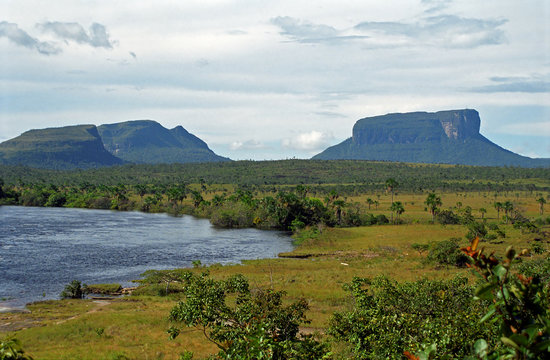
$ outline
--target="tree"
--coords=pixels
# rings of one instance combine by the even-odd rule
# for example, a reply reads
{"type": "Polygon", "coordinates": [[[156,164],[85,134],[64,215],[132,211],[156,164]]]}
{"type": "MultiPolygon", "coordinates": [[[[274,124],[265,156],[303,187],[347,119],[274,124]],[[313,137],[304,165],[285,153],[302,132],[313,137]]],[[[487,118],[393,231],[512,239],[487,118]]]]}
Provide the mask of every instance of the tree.
{"type": "Polygon", "coordinates": [[[484,208],[480,208],[479,211],[481,214],[481,218],[484,219],[484,216],[487,212],[488,211],[484,208]]]}
{"type": "MultiPolygon", "coordinates": [[[[391,201],[393,207],[394,199],[394,192],[395,188],[399,186],[398,182],[394,179],[392,178],[390,178],[386,180],[385,185],[387,189],[391,194],[391,201]]],[[[391,216],[391,220],[393,223],[393,210],[391,216]]]]}
{"type": "Polygon", "coordinates": [[[194,208],[198,208],[201,203],[204,202],[204,199],[199,191],[192,190],[191,193],[191,194],[193,201],[194,208]]]}
{"type": "Polygon", "coordinates": [[[432,222],[435,222],[435,216],[438,210],[438,209],[442,204],[441,198],[434,193],[429,193],[425,201],[425,203],[428,207],[432,216],[432,222]]]}
{"type": "Polygon", "coordinates": [[[235,275],[224,281],[211,279],[207,271],[197,275],[189,272],[182,277],[185,284],[185,299],[181,301],[170,311],[169,319],[175,324],[168,331],[172,338],[177,337],[181,330],[178,325],[198,328],[207,339],[219,348],[218,359],[322,359],[327,357],[328,353],[326,346],[314,340],[312,336],[299,334],[299,324],[309,323],[305,316],[308,306],[304,298],[288,305],[283,304],[284,292],[271,290],[250,291],[248,280],[242,275],[235,275]]]}
{"type": "Polygon", "coordinates": [[[514,208],[513,204],[509,201],[506,201],[506,202],[502,204],[503,208],[505,212],[505,220],[506,224],[508,223],[509,219],[509,215],[512,211],[514,208]]]}
{"type": "Polygon", "coordinates": [[[391,194],[392,198],[391,199],[392,204],[394,199],[393,197],[394,195],[394,191],[399,185],[399,184],[395,179],[391,178],[388,178],[385,183],[388,192],[389,191],[391,194]]]}
{"type": "Polygon", "coordinates": [[[371,205],[375,204],[374,203],[374,202],[371,198],[367,198],[366,203],[367,201],[369,211],[371,209],[371,205]]]}
{"type": "Polygon", "coordinates": [[[402,203],[399,201],[395,201],[397,202],[393,202],[390,208],[390,209],[392,212],[392,220],[393,218],[393,212],[395,212],[397,216],[396,217],[396,223],[399,219],[401,214],[405,212],[405,210],[402,203]]]}
{"type": "Polygon", "coordinates": [[[143,196],[147,193],[148,189],[147,185],[141,184],[137,184],[135,185],[134,186],[134,191],[139,195],[142,200],[143,198],[143,196]]]}
{"type": "Polygon", "coordinates": [[[77,280],[73,280],[70,284],[66,285],[63,291],[61,292],[60,297],[63,299],[81,299],[85,296],[87,288],[86,284],[82,284],[81,282],[77,280]]]}
{"type": "Polygon", "coordinates": [[[546,201],[542,195],[536,200],[539,204],[540,206],[539,210],[541,216],[542,215],[544,214],[544,205],[546,202],[546,201]]]}
{"type": "Polygon", "coordinates": [[[500,218],[500,212],[503,208],[503,204],[500,202],[496,202],[495,201],[494,206],[497,211],[497,220],[501,219],[500,218]]]}

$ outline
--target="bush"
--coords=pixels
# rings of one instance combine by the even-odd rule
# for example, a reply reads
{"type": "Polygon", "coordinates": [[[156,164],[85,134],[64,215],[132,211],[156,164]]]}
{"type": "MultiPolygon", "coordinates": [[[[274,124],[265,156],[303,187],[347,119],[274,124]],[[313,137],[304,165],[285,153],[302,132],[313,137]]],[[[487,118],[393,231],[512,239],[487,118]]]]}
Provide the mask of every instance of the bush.
{"type": "Polygon", "coordinates": [[[381,214],[376,216],[376,224],[382,225],[384,224],[388,224],[389,222],[388,218],[385,215],[381,214]]]}
{"type": "Polygon", "coordinates": [[[56,192],[57,193],[54,193],[49,196],[45,206],[50,207],[61,207],[65,204],[67,200],[65,194],[56,192]]]}
{"type": "Polygon", "coordinates": [[[171,310],[169,318],[174,324],[168,331],[172,338],[177,337],[181,330],[179,326],[194,327],[202,331],[206,338],[220,349],[216,359],[324,359],[328,354],[326,346],[314,340],[312,335],[299,335],[299,325],[307,322],[305,312],[309,309],[306,301],[302,299],[290,304],[283,304],[283,292],[268,290],[250,291],[248,281],[243,275],[235,275],[226,280],[217,281],[213,279],[206,272],[199,275],[189,273],[185,278],[185,299],[181,301],[171,310]]]}
{"type": "Polygon", "coordinates": [[[473,300],[474,289],[467,284],[467,279],[460,277],[450,280],[431,280],[423,279],[418,281],[401,283],[382,277],[368,279],[356,277],[344,288],[351,292],[356,304],[355,309],[349,312],[335,313],[331,319],[328,331],[336,340],[346,342],[356,359],[401,359],[404,351],[418,351],[423,343],[436,344],[440,358],[461,358],[470,352],[470,343],[495,331],[494,327],[479,324],[477,317],[472,315],[481,312],[486,306],[473,300]]]}
{"type": "Polygon", "coordinates": [[[467,261],[467,257],[460,249],[459,243],[460,239],[454,238],[450,239],[432,243],[427,257],[427,262],[434,263],[440,265],[448,265],[462,267],[466,265],[467,261]]]}
{"type": "Polygon", "coordinates": [[[251,207],[241,202],[226,202],[221,207],[213,209],[210,220],[213,225],[226,228],[240,228],[251,227],[255,221],[251,207]]]}
{"type": "Polygon", "coordinates": [[[85,295],[87,292],[87,288],[86,284],[82,284],[81,282],[77,280],[73,280],[70,284],[66,285],[64,290],[61,292],[60,297],[63,299],[82,299],[85,295]]]}
{"type": "Polygon", "coordinates": [[[30,356],[25,354],[25,352],[22,348],[20,341],[12,337],[8,337],[0,340],[0,360],[30,360],[34,359],[30,356]]]}
{"type": "Polygon", "coordinates": [[[461,220],[459,216],[454,213],[450,210],[442,210],[436,214],[436,221],[441,224],[447,225],[448,224],[460,224],[461,220]]]}
{"type": "Polygon", "coordinates": [[[119,293],[122,289],[122,285],[115,283],[111,284],[93,284],[87,285],[86,289],[87,293],[96,294],[115,294],[119,293]]]}

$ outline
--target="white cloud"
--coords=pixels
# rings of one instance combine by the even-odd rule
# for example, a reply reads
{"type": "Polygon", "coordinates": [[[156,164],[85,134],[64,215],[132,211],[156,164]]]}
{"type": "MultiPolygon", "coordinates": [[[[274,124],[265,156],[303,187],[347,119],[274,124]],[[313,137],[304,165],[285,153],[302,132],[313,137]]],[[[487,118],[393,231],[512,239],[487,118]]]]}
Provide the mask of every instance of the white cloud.
{"type": "Polygon", "coordinates": [[[334,136],[329,133],[325,133],[318,131],[314,130],[309,132],[299,134],[291,138],[287,138],[282,140],[282,147],[289,148],[297,150],[314,151],[321,150],[327,147],[334,140],[334,136]]]}
{"type": "MultiPolygon", "coordinates": [[[[29,129],[80,123],[105,123],[148,118],[156,120],[168,127],[181,125],[207,142],[214,151],[231,158],[275,159],[289,157],[309,157],[315,151],[349,137],[355,121],[364,117],[396,112],[475,108],[480,111],[483,134],[491,138],[503,124],[525,124],[544,122],[548,117],[534,118],[521,112],[512,115],[507,111],[512,106],[550,106],[547,75],[550,71],[548,40],[550,28],[547,0],[482,2],[476,0],[454,1],[443,0],[331,1],[282,0],[274,2],[244,2],[235,0],[183,1],[159,0],[155,1],[95,0],[84,7],[72,0],[0,2],[0,116],[0,135],[11,138],[29,129]],[[500,109],[499,116],[490,117],[482,109],[491,107],[500,109]],[[104,27],[89,28],[94,21],[104,27]]],[[[518,134],[518,139],[501,136],[510,143],[523,141],[518,134]]],[[[536,149],[547,149],[545,143],[536,149]]]]}
{"type": "Polygon", "coordinates": [[[230,144],[230,149],[233,150],[252,150],[261,149],[265,148],[265,146],[262,142],[252,139],[244,141],[235,141],[230,144]]]}
{"type": "Polygon", "coordinates": [[[0,22],[0,38],[5,37],[15,44],[32,49],[34,49],[40,53],[46,55],[54,55],[60,53],[61,49],[54,44],[50,42],[41,41],[31,36],[25,31],[19,28],[17,24],[4,21],[0,22]]]}
{"type": "Polygon", "coordinates": [[[95,47],[112,48],[114,43],[110,40],[105,26],[98,23],[94,23],[91,25],[88,34],[81,25],[75,22],[60,22],[56,21],[54,22],[47,22],[36,25],[44,32],[50,32],[54,34],[59,38],[63,40],[70,40],[78,43],[85,44],[95,47]]]}

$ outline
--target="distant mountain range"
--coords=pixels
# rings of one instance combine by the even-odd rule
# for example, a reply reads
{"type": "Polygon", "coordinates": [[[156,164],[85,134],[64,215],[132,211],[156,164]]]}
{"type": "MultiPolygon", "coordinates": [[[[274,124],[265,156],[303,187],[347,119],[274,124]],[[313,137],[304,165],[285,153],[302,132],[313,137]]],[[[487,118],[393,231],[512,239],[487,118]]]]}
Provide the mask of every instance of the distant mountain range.
{"type": "MultiPolygon", "coordinates": [[[[141,164],[207,162],[231,161],[215,154],[206,143],[179,126],[169,130],[153,120],[137,120],[99,126],[91,125],[70,126],[28,131],[13,139],[0,143],[0,164],[21,165],[40,168],[58,169],[91,168],[130,163],[141,164]]],[[[480,134],[480,117],[476,110],[464,109],[431,113],[427,112],[397,113],[365,118],[357,121],[353,128],[352,137],[315,155],[313,159],[331,160],[346,159],[423,163],[459,164],[491,166],[550,167],[550,159],[534,159],[516,154],[495,144],[480,134]]]]}
{"type": "Polygon", "coordinates": [[[155,121],[147,120],[140,120],[99,126],[91,125],[69,126],[28,131],[13,139],[0,143],[0,164],[24,165],[32,167],[58,169],[91,168],[129,163],[177,163],[223,161],[230,161],[230,159],[219,156],[209,149],[206,143],[179,126],[173,129],[166,129],[155,121]]]}
{"type": "Polygon", "coordinates": [[[496,166],[550,167],[550,159],[534,159],[516,154],[495,144],[480,134],[480,117],[476,110],[465,109],[459,110],[442,111],[433,113],[426,112],[396,113],[360,119],[355,124],[352,131],[352,137],[315,155],[313,159],[331,160],[344,159],[374,160],[419,163],[463,164],[467,165],[496,166]]]}

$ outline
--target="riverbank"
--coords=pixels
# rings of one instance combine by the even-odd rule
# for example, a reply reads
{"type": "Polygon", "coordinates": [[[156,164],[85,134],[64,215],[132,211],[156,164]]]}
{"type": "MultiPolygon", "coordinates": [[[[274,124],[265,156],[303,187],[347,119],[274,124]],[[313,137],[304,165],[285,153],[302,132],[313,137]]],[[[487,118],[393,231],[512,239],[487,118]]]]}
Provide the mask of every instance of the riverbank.
{"type": "MultiPolygon", "coordinates": [[[[212,277],[222,279],[238,273],[245,275],[253,288],[270,288],[286,291],[288,301],[305,298],[309,304],[308,318],[313,321],[307,327],[323,332],[334,312],[350,309],[353,305],[353,299],[341,288],[345,283],[349,283],[354,276],[373,277],[382,274],[401,281],[418,279],[424,277],[432,279],[450,278],[457,274],[471,276],[469,270],[453,267],[437,266],[425,262],[426,254],[413,249],[412,243],[426,244],[455,237],[464,239],[467,230],[463,225],[448,226],[423,224],[410,224],[363,227],[346,229],[325,229],[315,238],[306,239],[289,254],[308,254],[308,258],[280,258],[243,261],[240,265],[215,265],[188,269],[194,272],[209,271],[212,277]]],[[[176,360],[184,349],[193,350],[197,359],[216,351],[215,347],[203,339],[202,333],[190,328],[175,340],[169,340],[166,331],[169,326],[167,319],[168,314],[181,295],[176,292],[167,296],[157,296],[145,291],[140,295],[134,295],[114,300],[99,308],[92,300],[70,300],[41,302],[29,305],[30,314],[1,314],[0,323],[22,324],[21,328],[12,330],[23,343],[27,351],[38,359],[108,359],[123,355],[130,359],[160,358],[176,360]]],[[[509,244],[517,248],[529,247],[533,237],[507,225],[502,228],[507,233],[506,242],[499,244],[484,243],[488,252],[494,251],[501,257],[509,244]]]]}
{"type": "Polygon", "coordinates": [[[193,261],[199,260],[204,264],[219,263],[223,264],[238,263],[244,259],[255,259],[267,257],[276,257],[278,253],[293,250],[292,240],[286,233],[253,229],[217,229],[206,220],[187,216],[174,218],[165,214],[151,214],[136,212],[59,208],[4,206],[0,208],[3,230],[0,235],[0,296],[0,307],[21,307],[30,302],[52,299],[58,299],[62,289],[74,279],[86,284],[109,283],[119,283],[125,287],[132,286],[132,281],[140,278],[141,274],[150,269],[168,269],[192,266],[193,261]]]}

